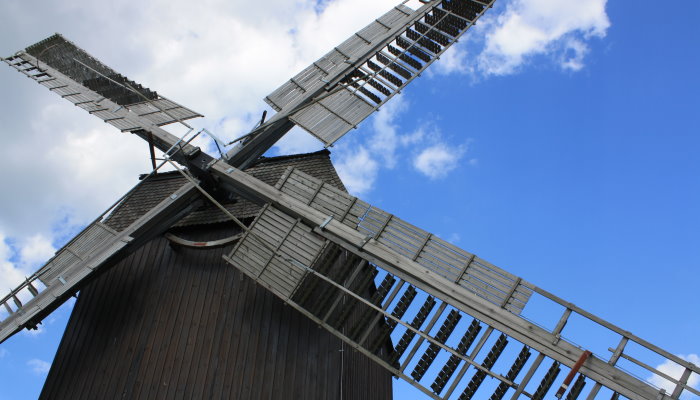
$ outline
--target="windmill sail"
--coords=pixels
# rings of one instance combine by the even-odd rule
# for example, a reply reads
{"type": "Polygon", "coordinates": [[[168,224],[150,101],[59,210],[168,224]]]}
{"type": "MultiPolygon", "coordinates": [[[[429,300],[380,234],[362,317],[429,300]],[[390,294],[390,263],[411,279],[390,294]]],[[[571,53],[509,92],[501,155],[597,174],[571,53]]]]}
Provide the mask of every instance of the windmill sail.
{"type": "Polygon", "coordinates": [[[418,76],[452,45],[492,6],[493,1],[459,0],[429,1],[418,10],[399,5],[354,35],[312,64],[269,95],[265,99],[275,110],[290,113],[290,119],[329,146],[355,127],[418,76]],[[310,95],[314,101],[307,102],[310,95]]]}
{"type": "Polygon", "coordinates": [[[228,163],[238,168],[244,168],[262,155],[295,125],[302,127],[329,147],[365,119],[417,77],[464,34],[493,4],[496,0],[430,0],[417,10],[413,10],[402,3],[355,34],[264,98],[278,113],[227,154],[228,163]]]}
{"type": "MultiPolygon", "coordinates": [[[[62,304],[105,267],[129,254],[149,239],[162,232],[185,214],[199,206],[199,192],[193,184],[187,184],[173,187],[168,197],[145,199],[151,202],[148,212],[128,221],[122,221],[116,225],[104,220],[111,208],[58,251],[46,264],[9,294],[0,300],[0,304],[7,312],[6,318],[0,319],[0,344],[23,328],[34,329],[42,319],[62,304]]],[[[138,190],[138,184],[129,194],[138,190]]]]}
{"type": "Polygon", "coordinates": [[[137,116],[159,126],[203,116],[160,95],[154,91],[142,86],[111,69],[59,34],[56,34],[29,47],[5,60],[10,65],[43,86],[108,123],[123,131],[131,131],[143,128],[129,123],[118,113],[100,103],[106,98],[118,106],[126,108],[137,116]]]}
{"type": "Polygon", "coordinates": [[[678,399],[682,393],[700,394],[684,380],[671,379],[677,389],[670,395],[660,391],[627,370],[629,364],[645,368],[659,357],[686,370],[685,377],[700,372],[700,368],[493,265],[389,214],[298,171],[289,171],[274,188],[260,183],[240,172],[216,165],[212,168],[218,176],[243,192],[250,191],[269,202],[231,253],[225,259],[289,304],[390,371],[436,399],[449,399],[459,389],[459,399],[470,399],[480,390],[479,398],[485,398],[484,390],[492,390],[491,399],[528,397],[542,399],[559,383],[559,391],[568,393],[567,398],[577,398],[588,381],[588,399],[596,398],[603,387],[629,399],[678,399]],[[593,355],[565,339],[567,321],[583,317],[619,340],[611,344],[610,355],[593,355]],[[363,275],[357,273],[363,264],[358,264],[341,276],[326,275],[328,257],[337,247],[349,250],[371,265],[380,284],[375,297],[368,300],[361,295],[363,275]],[[544,328],[518,315],[534,293],[564,309],[555,328],[544,328]],[[361,309],[365,317],[348,331],[340,331],[345,315],[361,309]],[[570,387],[560,379],[562,369],[580,378],[570,387]],[[381,350],[388,337],[400,338],[389,355],[381,350]],[[496,388],[480,389],[486,376],[497,379],[496,388]],[[648,352],[644,361],[636,358],[639,347],[648,352]],[[511,354],[509,362],[496,363],[503,354],[511,354]],[[316,293],[312,305],[305,301],[311,293],[316,293]],[[497,334],[498,338],[490,349],[485,346],[497,334]],[[517,353],[503,351],[514,347],[522,349],[517,353]],[[519,379],[520,373],[527,366],[527,372],[519,379]],[[538,356],[528,364],[533,352],[538,356]],[[464,387],[464,377],[471,377],[464,387]]]}
{"type": "MultiPolygon", "coordinates": [[[[56,34],[2,60],[31,79],[91,114],[122,131],[132,132],[151,142],[162,151],[171,150],[175,144],[179,143],[178,138],[161,128],[161,126],[202,116],[201,115],[166,98],[149,89],[142,86],[117,73],[59,34],[56,34]]],[[[198,149],[188,144],[184,144],[174,159],[183,162],[199,153],[198,149]]]]}

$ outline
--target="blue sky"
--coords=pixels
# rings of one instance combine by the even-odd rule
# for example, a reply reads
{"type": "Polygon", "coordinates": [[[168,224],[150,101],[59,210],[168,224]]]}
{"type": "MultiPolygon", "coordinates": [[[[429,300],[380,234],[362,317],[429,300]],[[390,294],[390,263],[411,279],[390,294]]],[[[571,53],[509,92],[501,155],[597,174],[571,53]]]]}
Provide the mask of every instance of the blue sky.
{"type": "MultiPolygon", "coordinates": [[[[700,105],[699,3],[687,1],[667,12],[651,1],[504,0],[427,74],[332,148],[335,163],[355,194],[666,349],[691,358],[700,354],[700,321],[697,295],[700,284],[700,105]]],[[[184,2],[155,2],[134,16],[132,6],[120,1],[109,4],[105,18],[95,5],[78,0],[69,1],[58,10],[47,2],[42,8],[10,0],[0,7],[0,54],[7,55],[58,30],[123,74],[208,116],[200,124],[231,139],[250,128],[264,107],[262,98],[289,77],[396,3],[392,1],[335,0],[318,9],[316,1],[274,1],[254,7],[245,2],[206,1],[196,11],[184,2]],[[123,34],[124,18],[129,18],[131,33],[123,34]]],[[[14,189],[0,201],[0,285],[7,288],[42,263],[74,230],[97,215],[136,181],[137,175],[149,169],[146,146],[135,138],[125,137],[59,99],[8,68],[0,68],[2,136],[2,186],[14,189]]],[[[31,399],[37,397],[69,314],[69,304],[48,318],[39,334],[21,333],[0,346],[0,399],[31,399]]],[[[297,131],[271,152],[275,154],[321,148],[309,136],[297,131]]],[[[409,386],[396,383],[396,398],[421,398],[409,386]]]]}

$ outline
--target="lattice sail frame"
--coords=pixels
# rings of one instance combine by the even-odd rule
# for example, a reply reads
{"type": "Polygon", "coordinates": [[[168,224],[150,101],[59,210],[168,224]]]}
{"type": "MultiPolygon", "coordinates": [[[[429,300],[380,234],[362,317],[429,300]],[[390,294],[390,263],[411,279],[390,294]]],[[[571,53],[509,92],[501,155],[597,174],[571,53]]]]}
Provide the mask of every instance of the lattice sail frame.
{"type": "Polygon", "coordinates": [[[433,0],[416,11],[402,4],[382,16],[322,57],[265,98],[266,102],[277,111],[290,114],[290,120],[322,141],[326,146],[330,146],[400,91],[435,61],[469,29],[496,1],[466,0],[433,0]],[[319,93],[311,103],[303,103],[310,93],[319,93]]]}
{"type": "Polygon", "coordinates": [[[272,196],[280,203],[266,205],[243,238],[225,259],[312,320],[434,399],[470,399],[478,393],[493,400],[526,398],[543,399],[555,387],[570,400],[585,394],[587,400],[611,395],[635,399],[679,398],[682,392],[698,394],[697,390],[687,385],[688,377],[699,368],[581,309],[454,246],[443,247],[443,241],[391,215],[299,171],[289,169],[276,186],[282,193],[328,217],[316,226],[286,209],[293,206],[285,197],[272,196]],[[655,371],[648,364],[633,357],[635,345],[685,367],[688,373],[680,380],[668,377],[677,387],[670,397],[622,368],[633,365],[655,371]],[[592,355],[565,339],[564,328],[573,317],[588,319],[619,339],[610,350],[612,356],[592,355]],[[554,329],[543,328],[518,315],[533,293],[565,309],[554,329]],[[328,270],[329,254],[340,247],[359,256],[359,261],[340,272],[328,270]],[[360,242],[338,232],[337,223],[349,228],[365,239],[360,242]],[[355,326],[344,326],[345,316],[358,311],[364,315],[355,326]],[[377,292],[369,299],[365,293],[368,278],[378,284],[377,292]],[[382,342],[390,337],[394,340],[394,349],[388,353],[382,342]],[[378,247],[388,253],[383,257],[376,257],[378,247]],[[563,378],[561,371],[568,371],[571,377],[563,378]]]}
{"type": "Polygon", "coordinates": [[[55,34],[4,60],[8,64],[31,79],[91,114],[122,131],[131,131],[147,128],[125,117],[121,109],[129,110],[135,116],[157,126],[161,126],[194,118],[202,115],[176,103],[132,81],[108,67],[59,34],[55,34]]]}

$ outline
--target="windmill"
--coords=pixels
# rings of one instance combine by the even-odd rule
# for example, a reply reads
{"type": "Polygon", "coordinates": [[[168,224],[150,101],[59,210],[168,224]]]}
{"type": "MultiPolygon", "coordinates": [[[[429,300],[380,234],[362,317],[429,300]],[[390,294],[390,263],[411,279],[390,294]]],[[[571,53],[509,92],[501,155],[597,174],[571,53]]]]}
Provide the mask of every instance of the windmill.
{"type": "Polygon", "coordinates": [[[107,229],[100,219],[91,225],[33,277],[2,301],[12,314],[2,322],[2,340],[19,329],[33,326],[107,261],[132,250],[149,237],[161,232],[187,211],[202,190],[218,204],[231,192],[266,206],[225,259],[293,307],[390,371],[435,398],[472,397],[488,376],[499,385],[493,392],[494,398],[525,396],[540,398],[557,386],[570,398],[576,398],[584,387],[590,399],[604,386],[628,398],[677,398],[685,391],[697,393],[685,383],[698,368],[628,333],[489,263],[356,198],[291,169],[274,188],[242,172],[293,126],[298,124],[329,145],[345,134],[412,80],[462,34],[492,4],[475,1],[431,1],[417,11],[399,6],[322,58],[266,98],[279,113],[251,133],[242,144],[217,161],[187,143],[192,138],[175,138],[158,126],[194,118],[197,114],[119,76],[61,37],[53,37],[5,60],[36,81],[120,129],[136,133],[163,151],[169,160],[187,166],[188,183],[123,230],[107,229]],[[623,360],[644,367],[648,364],[630,354],[631,342],[686,368],[673,393],[663,394],[618,367],[623,360]],[[329,275],[324,266],[325,255],[342,248],[375,266],[381,278],[377,298],[368,299],[353,286],[360,263],[342,279],[329,275]],[[619,342],[611,343],[612,355],[603,359],[563,340],[566,322],[575,315],[586,318],[619,335],[619,342]],[[554,330],[544,330],[518,316],[532,295],[543,296],[565,308],[554,330]],[[335,314],[347,310],[338,299],[349,299],[364,317],[350,332],[338,331],[335,314]],[[378,353],[371,336],[379,329],[398,339],[391,355],[378,353]],[[305,299],[312,293],[327,294],[327,302],[312,308],[305,299]],[[505,367],[499,364],[519,342],[521,348],[505,367]],[[30,291],[34,299],[22,305],[17,295],[20,291],[30,291]],[[41,292],[37,280],[46,286],[41,292]]]}

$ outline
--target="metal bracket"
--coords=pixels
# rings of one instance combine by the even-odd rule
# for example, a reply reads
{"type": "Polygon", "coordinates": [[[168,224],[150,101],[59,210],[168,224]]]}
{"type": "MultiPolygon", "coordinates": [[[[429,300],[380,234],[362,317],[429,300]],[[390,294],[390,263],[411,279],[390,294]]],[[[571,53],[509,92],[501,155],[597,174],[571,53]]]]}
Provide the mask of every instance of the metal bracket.
{"type": "Polygon", "coordinates": [[[363,249],[364,245],[365,245],[375,236],[371,235],[367,235],[362,242],[358,248],[359,250],[363,249]]]}
{"type": "Polygon", "coordinates": [[[319,228],[323,230],[333,219],[333,215],[329,216],[319,225],[319,228]]]}
{"type": "Polygon", "coordinates": [[[554,334],[554,338],[552,342],[553,345],[557,345],[561,339],[561,335],[560,334],[556,334],[555,336],[554,334]]]}

